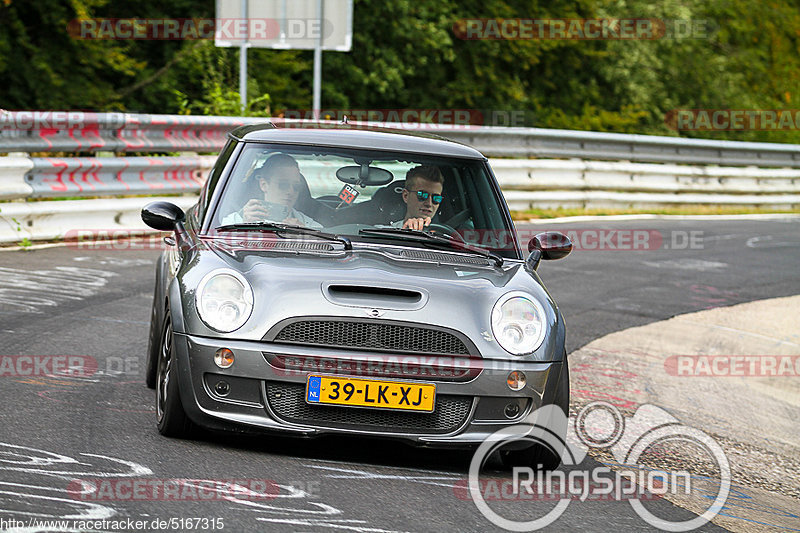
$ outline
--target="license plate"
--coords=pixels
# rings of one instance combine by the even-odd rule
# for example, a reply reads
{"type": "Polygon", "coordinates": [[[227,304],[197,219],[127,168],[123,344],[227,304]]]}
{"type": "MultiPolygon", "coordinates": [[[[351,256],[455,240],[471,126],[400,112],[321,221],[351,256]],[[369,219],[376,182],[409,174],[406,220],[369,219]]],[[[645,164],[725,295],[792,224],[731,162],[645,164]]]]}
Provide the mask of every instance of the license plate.
{"type": "Polygon", "coordinates": [[[388,381],[314,375],[310,375],[307,382],[306,397],[307,403],[378,408],[385,409],[430,412],[434,411],[435,395],[435,384],[425,384],[397,381],[388,381]]]}

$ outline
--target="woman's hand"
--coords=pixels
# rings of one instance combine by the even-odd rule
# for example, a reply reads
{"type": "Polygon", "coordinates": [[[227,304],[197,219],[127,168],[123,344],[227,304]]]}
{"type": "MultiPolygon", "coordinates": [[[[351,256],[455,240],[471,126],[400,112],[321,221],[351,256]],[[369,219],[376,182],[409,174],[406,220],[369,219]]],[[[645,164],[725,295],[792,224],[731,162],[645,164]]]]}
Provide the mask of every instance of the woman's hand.
{"type": "Polygon", "coordinates": [[[268,209],[261,200],[255,199],[250,199],[245,205],[242,210],[242,221],[248,223],[262,221],[268,217],[268,209]]]}

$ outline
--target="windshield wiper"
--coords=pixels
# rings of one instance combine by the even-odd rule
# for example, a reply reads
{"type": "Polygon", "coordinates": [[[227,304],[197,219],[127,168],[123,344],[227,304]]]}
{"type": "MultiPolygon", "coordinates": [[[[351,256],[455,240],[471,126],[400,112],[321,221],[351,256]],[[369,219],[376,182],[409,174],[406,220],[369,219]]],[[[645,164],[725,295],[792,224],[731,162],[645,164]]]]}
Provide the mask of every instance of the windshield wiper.
{"type": "Polygon", "coordinates": [[[441,245],[476,254],[493,260],[497,266],[502,266],[505,260],[499,255],[484,249],[475,247],[454,238],[435,235],[426,231],[391,227],[387,228],[366,228],[359,231],[359,235],[378,236],[431,244],[437,245],[441,245]]]}
{"type": "Polygon", "coordinates": [[[316,229],[297,225],[271,222],[265,222],[240,223],[224,225],[214,229],[219,232],[236,231],[256,231],[281,232],[315,236],[329,240],[340,242],[344,245],[345,250],[352,250],[352,243],[349,238],[329,233],[316,229]]]}

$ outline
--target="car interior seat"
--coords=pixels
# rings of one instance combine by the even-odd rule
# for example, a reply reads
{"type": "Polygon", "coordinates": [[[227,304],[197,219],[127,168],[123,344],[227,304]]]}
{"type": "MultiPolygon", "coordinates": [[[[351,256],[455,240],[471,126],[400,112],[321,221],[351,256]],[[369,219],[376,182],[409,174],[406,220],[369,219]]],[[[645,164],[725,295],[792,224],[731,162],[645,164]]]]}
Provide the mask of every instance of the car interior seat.
{"type": "Polygon", "coordinates": [[[303,186],[298,195],[298,199],[295,206],[296,209],[315,220],[324,226],[334,225],[334,217],[336,210],[328,205],[324,202],[312,197],[306,178],[301,173],[301,182],[303,186]]]}
{"type": "Polygon", "coordinates": [[[391,183],[377,190],[369,200],[346,207],[342,207],[338,209],[333,209],[335,225],[353,224],[376,225],[386,225],[403,218],[405,214],[405,204],[402,199],[402,191],[406,181],[400,180],[391,183]]]}
{"type": "Polygon", "coordinates": [[[404,218],[406,211],[406,205],[402,198],[402,192],[405,187],[405,180],[397,180],[377,190],[373,195],[371,201],[375,202],[376,216],[381,217],[373,223],[382,223],[386,224],[400,220],[404,218]]]}

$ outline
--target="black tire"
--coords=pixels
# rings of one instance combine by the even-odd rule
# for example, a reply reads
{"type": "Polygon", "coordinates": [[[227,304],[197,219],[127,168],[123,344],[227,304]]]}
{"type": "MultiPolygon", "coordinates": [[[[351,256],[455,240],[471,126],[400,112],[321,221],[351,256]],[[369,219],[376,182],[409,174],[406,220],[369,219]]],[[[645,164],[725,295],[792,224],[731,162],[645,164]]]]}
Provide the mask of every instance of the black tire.
{"type": "MultiPolygon", "coordinates": [[[[537,444],[527,448],[516,450],[500,450],[500,456],[504,466],[509,469],[515,466],[523,466],[542,471],[553,471],[561,464],[561,450],[555,450],[544,444],[537,444]]],[[[553,404],[561,408],[567,418],[569,417],[569,404],[570,396],[569,373],[567,358],[565,353],[560,377],[553,404]]],[[[562,443],[566,441],[566,435],[558,435],[562,443]]]]}
{"type": "Polygon", "coordinates": [[[186,414],[181,402],[174,349],[173,348],[173,335],[170,319],[168,315],[164,321],[161,338],[159,345],[159,352],[156,375],[156,403],[157,425],[159,433],[167,437],[184,438],[191,436],[193,432],[193,424],[186,414]]]}
{"type": "Polygon", "coordinates": [[[157,268],[154,290],[150,324],[148,339],[148,345],[145,369],[145,382],[147,387],[151,389],[156,389],[156,366],[160,352],[161,330],[163,324],[160,322],[157,311],[159,305],[163,305],[163,302],[159,302],[159,284],[160,282],[157,268]]]}
{"type": "Polygon", "coordinates": [[[145,369],[145,383],[148,388],[152,389],[156,389],[156,367],[160,351],[161,337],[157,322],[157,316],[155,312],[155,301],[151,318],[147,353],[145,369]]]}

